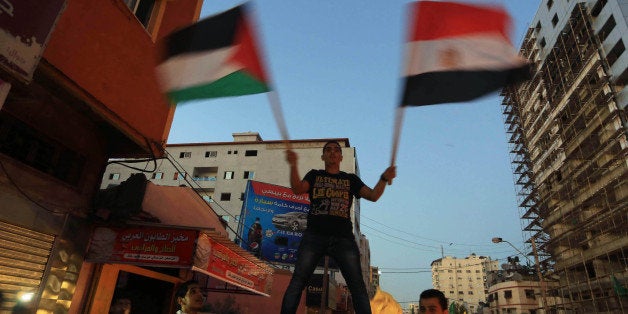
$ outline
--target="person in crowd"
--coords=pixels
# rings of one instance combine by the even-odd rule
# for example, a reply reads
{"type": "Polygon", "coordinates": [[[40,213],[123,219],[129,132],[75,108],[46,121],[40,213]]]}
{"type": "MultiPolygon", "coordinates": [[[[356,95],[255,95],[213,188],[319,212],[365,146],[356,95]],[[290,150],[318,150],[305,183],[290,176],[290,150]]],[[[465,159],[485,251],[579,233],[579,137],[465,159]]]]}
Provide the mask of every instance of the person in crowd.
{"type": "Polygon", "coordinates": [[[351,209],[354,197],[361,198],[374,202],[378,200],[383,193],[387,184],[397,175],[395,166],[388,167],[381,175],[376,185],[371,190],[357,175],[340,171],[340,164],[343,159],[342,148],[337,141],[329,141],[324,145],[321,158],[324,163],[324,170],[310,170],[302,180],[298,170],[298,155],[289,148],[286,152],[286,159],[290,168],[290,182],[292,191],[298,195],[308,192],[311,204],[308,214],[307,226],[299,246],[294,272],[283,297],[281,314],[294,314],[298,307],[302,292],[320,260],[323,256],[327,255],[334,259],[345,279],[353,300],[353,307],[358,314],[371,314],[369,298],[363,278],[360,263],[360,252],[355,240],[351,218],[351,209]]]}
{"type": "Polygon", "coordinates": [[[189,280],[180,284],[175,293],[175,299],[180,309],[175,313],[180,314],[203,314],[206,312],[201,312],[204,304],[205,299],[203,295],[200,287],[197,281],[193,280],[189,280]]]}
{"type": "Polygon", "coordinates": [[[448,301],[443,292],[436,289],[428,289],[423,291],[420,295],[419,302],[419,313],[438,314],[447,314],[449,313],[447,305],[448,301]]]}

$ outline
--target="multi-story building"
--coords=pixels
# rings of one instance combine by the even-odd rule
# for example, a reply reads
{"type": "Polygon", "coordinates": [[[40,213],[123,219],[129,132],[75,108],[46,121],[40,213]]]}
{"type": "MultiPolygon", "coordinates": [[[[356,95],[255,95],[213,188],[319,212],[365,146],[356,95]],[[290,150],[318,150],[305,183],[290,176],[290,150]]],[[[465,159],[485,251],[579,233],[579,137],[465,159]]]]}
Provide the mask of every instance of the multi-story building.
{"type": "MultiPolygon", "coordinates": [[[[207,201],[211,203],[211,208],[227,222],[231,240],[236,240],[246,185],[249,180],[253,180],[283,186],[289,186],[289,167],[285,159],[286,142],[279,140],[264,141],[257,132],[246,132],[242,133],[233,133],[233,142],[225,142],[166,144],[166,158],[158,160],[154,165],[152,161],[146,162],[147,178],[156,185],[177,186],[184,185],[192,187],[207,201]]],[[[311,169],[324,169],[321,158],[323,145],[332,139],[339,142],[344,153],[340,171],[359,174],[358,162],[355,148],[350,146],[348,138],[326,138],[321,139],[290,140],[289,145],[299,156],[298,165],[299,174],[303,176],[311,169]]],[[[360,231],[360,199],[355,199],[351,213],[357,242],[362,253],[361,261],[365,281],[369,287],[370,248],[367,240],[360,231]]],[[[125,160],[118,160],[109,165],[104,174],[101,185],[103,189],[109,186],[118,184],[139,171],[122,165],[125,160]]],[[[133,163],[134,168],[138,168],[138,163],[133,163]]]]}
{"type": "Polygon", "coordinates": [[[486,274],[499,268],[498,261],[492,260],[488,257],[471,254],[467,257],[461,258],[446,256],[442,258],[435,260],[431,263],[433,287],[443,292],[450,302],[454,301],[465,303],[472,314],[479,308],[480,302],[484,303],[486,302],[488,290],[485,284],[486,280],[486,274]]]}
{"type": "MultiPolygon", "coordinates": [[[[158,39],[198,19],[202,0],[157,1],[21,0],[3,2],[0,11],[0,141],[0,297],[0,313],[8,313],[17,305],[29,313],[104,313],[108,311],[90,311],[90,306],[112,300],[94,298],[93,285],[108,275],[99,272],[101,265],[86,262],[84,257],[90,236],[92,205],[108,158],[161,156],[174,110],[167,102],[154,75],[158,39]]],[[[162,306],[149,299],[137,303],[138,309],[153,304],[162,306]]],[[[164,298],[167,307],[171,298],[164,298]]],[[[170,276],[175,283],[180,279],[170,276]]]]}
{"type": "Polygon", "coordinates": [[[518,187],[519,205],[533,255],[539,259],[538,265],[547,281],[558,279],[557,288],[547,293],[559,296],[562,302],[547,305],[546,313],[562,310],[584,313],[615,313],[628,311],[628,304],[625,297],[619,295],[616,288],[628,285],[628,208],[627,161],[628,143],[626,135],[626,105],[628,101],[628,92],[625,86],[628,76],[628,56],[625,52],[625,44],[628,40],[628,2],[624,0],[557,1],[543,0],[523,41],[520,53],[533,63],[533,75],[530,81],[504,89],[502,106],[511,149],[513,170],[518,187]]]}

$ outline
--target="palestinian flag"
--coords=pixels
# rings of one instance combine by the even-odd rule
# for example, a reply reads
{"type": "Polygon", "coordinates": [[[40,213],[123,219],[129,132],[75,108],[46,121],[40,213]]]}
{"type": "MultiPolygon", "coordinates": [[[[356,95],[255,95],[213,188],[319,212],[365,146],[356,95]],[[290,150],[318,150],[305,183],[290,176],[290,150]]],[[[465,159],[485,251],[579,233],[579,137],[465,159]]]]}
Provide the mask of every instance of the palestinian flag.
{"type": "Polygon", "coordinates": [[[242,5],[202,20],[192,25],[173,33],[165,38],[164,60],[157,68],[157,73],[166,92],[172,101],[176,103],[196,99],[236,96],[268,92],[270,88],[260,60],[251,23],[246,14],[246,7],[242,5]]]}
{"type": "Polygon", "coordinates": [[[477,98],[507,85],[529,79],[530,73],[529,66],[526,60],[518,56],[508,37],[511,23],[508,13],[501,8],[497,7],[435,1],[420,1],[412,4],[414,22],[411,27],[406,50],[407,60],[404,91],[401,106],[414,106],[467,101],[477,98]]]}

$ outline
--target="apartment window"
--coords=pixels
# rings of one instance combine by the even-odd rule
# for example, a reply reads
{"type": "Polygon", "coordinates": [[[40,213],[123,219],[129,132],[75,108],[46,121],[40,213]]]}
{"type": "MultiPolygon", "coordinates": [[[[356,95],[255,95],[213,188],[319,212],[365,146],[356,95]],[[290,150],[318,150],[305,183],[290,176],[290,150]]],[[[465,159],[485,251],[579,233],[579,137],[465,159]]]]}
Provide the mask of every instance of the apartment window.
{"type": "Polygon", "coordinates": [[[243,201],[245,197],[245,193],[241,193],[240,197],[240,201],[241,199],[243,201]]]}
{"type": "Polygon", "coordinates": [[[453,272],[450,268],[450,270],[448,270],[448,273],[452,273],[453,272]]]}
{"type": "Polygon", "coordinates": [[[608,36],[612,31],[616,25],[616,22],[612,14],[605,23],[598,33],[598,37],[602,43],[608,36]]]}
{"type": "Polygon", "coordinates": [[[191,152],[180,152],[179,158],[191,158],[191,152]]]}
{"type": "Polygon", "coordinates": [[[542,22],[538,21],[535,27],[535,30],[537,33],[540,32],[540,31],[542,27],[541,23],[542,22]]]}
{"type": "Polygon", "coordinates": [[[259,151],[256,150],[246,150],[245,152],[245,156],[257,156],[257,152],[259,151]]]}
{"type": "Polygon", "coordinates": [[[230,222],[231,218],[231,216],[227,215],[223,215],[222,214],[221,219],[226,222],[230,222]]]}
{"type": "Polygon", "coordinates": [[[235,218],[235,222],[239,222],[240,220],[240,215],[236,215],[235,218]]]}
{"type": "Polygon", "coordinates": [[[154,172],[152,175],[152,179],[159,180],[163,178],[163,172],[154,172]]]}
{"type": "Polygon", "coordinates": [[[609,66],[612,66],[617,60],[625,50],[625,47],[621,38],[609,52],[607,56],[607,60],[609,64],[609,66]]]}
{"type": "Polygon", "coordinates": [[[475,270],[475,273],[480,273],[480,270],[475,270]]]}
{"type": "Polygon", "coordinates": [[[530,289],[524,289],[526,298],[532,299],[536,299],[535,298],[534,290],[530,289]]]}
{"type": "Polygon", "coordinates": [[[559,20],[557,14],[555,14],[552,19],[552,25],[555,27],[557,24],[559,20]]]}
{"type": "Polygon", "coordinates": [[[64,146],[60,143],[48,137],[45,133],[38,130],[16,119],[4,114],[0,114],[0,152],[12,158],[41,172],[75,186],[79,185],[86,159],[78,153],[64,146]]]}
{"type": "Polygon", "coordinates": [[[553,4],[553,0],[548,0],[547,5],[548,10],[551,9],[551,8],[553,4]]]}
{"type": "Polygon", "coordinates": [[[220,200],[223,201],[230,201],[231,197],[231,193],[221,193],[220,200]]]}
{"type": "Polygon", "coordinates": [[[456,270],[457,273],[461,273],[463,271],[461,270],[456,270]]]}
{"type": "Polygon", "coordinates": [[[244,171],[243,179],[253,179],[254,177],[254,171],[244,171]]]}
{"type": "Polygon", "coordinates": [[[510,290],[505,290],[504,292],[504,296],[507,300],[508,299],[512,298],[512,291],[510,290]]]}
{"type": "Polygon", "coordinates": [[[540,43],[539,41],[539,45],[542,47],[540,48],[544,48],[546,46],[546,42],[545,38],[541,38],[540,43]]]}
{"type": "Polygon", "coordinates": [[[466,273],[471,273],[471,270],[466,270],[466,273]]]}
{"type": "Polygon", "coordinates": [[[155,6],[155,0],[123,0],[132,12],[144,27],[148,27],[151,15],[155,6]]]}
{"type": "Polygon", "coordinates": [[[225,171],[224,173],[224,177],[222,177],[226,180],[230,180],[234,178],[234,172],[232,171],[225,171]]]}
{"type": "Polygon", "coordinates": [[[205,158],[211,158],[209,157],[213,158],[217,157],[217,151],[206,151],[205,154],[205,158]]]}
{"type": "Polygon", "coordinates": [[[463,291],[459,291],[458,294],[460,295],[464,295],[464,292],[463,291]]]}
{"type": "Polygon", "coordinates": [[[473,295],[473,291],[468,291],[467,295],[468,294],[469,295],[473,295]]]}
{"type": "Polygon", "coordinates": [[[109,176],[109,180],[119,180],[120,178],[120,174],[118,173],[111,173],[109,176]]]}
{"type": "Polygon", "coordinates": [[[627,82],[628,84],[628,68],[627,68],[621,73],[623,74],[619,75],[615,82],[616,87],[617,86],[621,86],[626,85],[627,82]]]}
{"type": "Polygon", "coordinates": [[[187,174],[185,173],[187,172],[175,172],[173,178],[173,180],[183,180],[185,179],[187,174]]]}
{"type": "Polygon", "coordinates": [[[592,8],[591,10],[591,14],[593,17],[597,17],[607,2],[607,0],[598,0],[592,8]]]}

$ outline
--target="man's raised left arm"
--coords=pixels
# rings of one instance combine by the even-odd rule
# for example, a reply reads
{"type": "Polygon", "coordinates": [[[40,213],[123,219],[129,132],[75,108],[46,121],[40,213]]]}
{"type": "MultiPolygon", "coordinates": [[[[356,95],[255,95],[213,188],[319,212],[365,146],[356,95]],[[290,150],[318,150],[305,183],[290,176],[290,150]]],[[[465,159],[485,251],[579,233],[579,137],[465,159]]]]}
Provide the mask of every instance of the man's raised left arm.
{"type": "Polygon", "coordinates": [[[378,181],[376,185],[372,189],[367,186],[363,186],[360,190],[360,197],[361,197],[370,201],[376,202],[380,198],[384,191],[387,184],[393,180],[396,176],[396,166],[390,166],[383,172],[378,181]]]}

